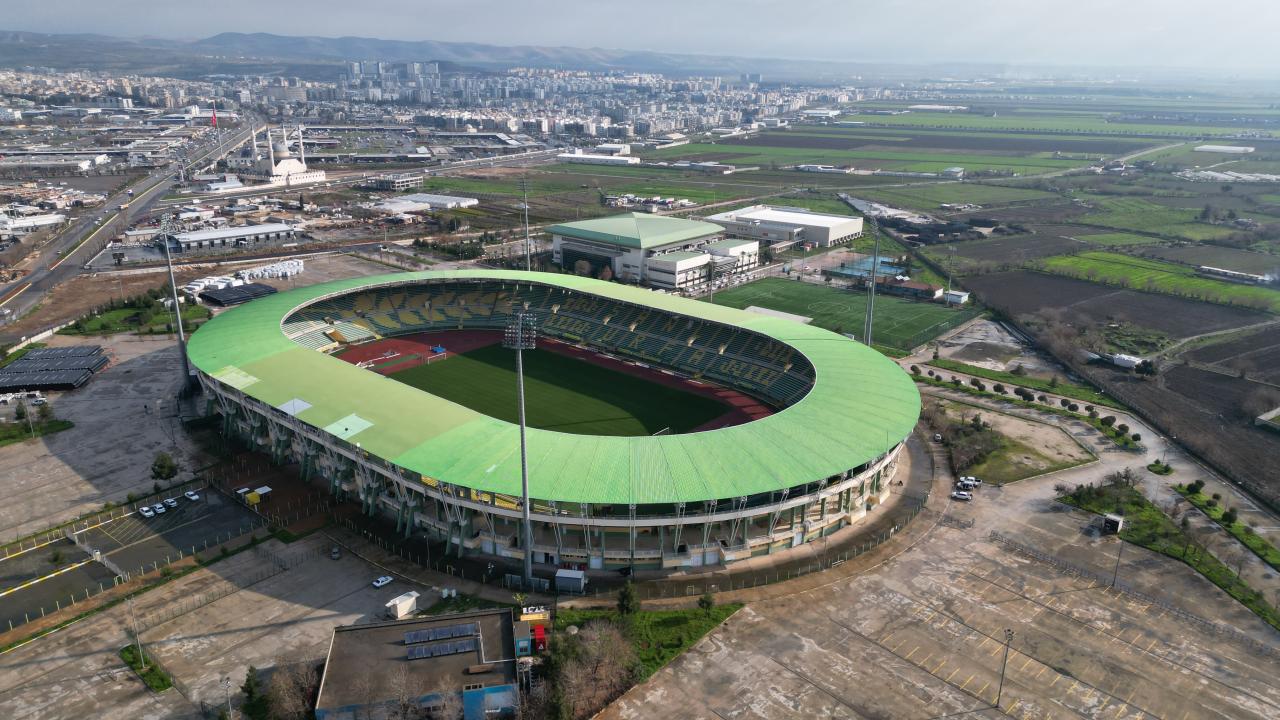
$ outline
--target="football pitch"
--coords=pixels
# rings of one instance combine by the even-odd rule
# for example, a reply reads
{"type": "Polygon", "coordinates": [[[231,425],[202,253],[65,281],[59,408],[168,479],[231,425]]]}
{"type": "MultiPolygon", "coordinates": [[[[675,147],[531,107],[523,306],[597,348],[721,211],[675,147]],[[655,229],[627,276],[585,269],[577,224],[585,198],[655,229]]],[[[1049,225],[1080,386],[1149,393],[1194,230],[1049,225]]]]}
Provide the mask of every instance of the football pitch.
{"type": "MultiPolygon", "coordinates": [[[[742,309],[755,306],[812,318],[815,325],[832,331],[862,336],[867,299],[863,292],[853,292],[810,283],[778,278],[766,278],[716,293],[715,303],[742,309]]],[[[977,315],[977,309],[952,309],[939,304],[913,301],[877,294],[872,342],[878,347],[894,354],[903,354],[977,315]]]]}
{"type": "MultiPolygon", "coordinates": [[[[546,350],[525,351],[524,355],[526,410],[528,426],[558,432],[589,435],[630,436],[650,435],[668,428],[671,433],[687,432],[730,411],[728,406],[714,400],[546,350]]],[[[513,423],[518,421],[514,350],[492,345],[392,374],[394,379],[490,416],[513,423]]]]}

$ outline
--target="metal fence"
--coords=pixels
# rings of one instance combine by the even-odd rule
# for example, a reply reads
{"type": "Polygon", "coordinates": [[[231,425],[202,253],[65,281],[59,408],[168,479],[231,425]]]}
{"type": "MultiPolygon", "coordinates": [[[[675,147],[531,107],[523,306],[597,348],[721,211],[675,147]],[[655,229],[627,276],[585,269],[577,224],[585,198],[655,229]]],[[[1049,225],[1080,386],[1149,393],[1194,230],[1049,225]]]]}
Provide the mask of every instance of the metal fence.
{"type": "Polygon", "coordinates": [[[1011,539],[993,530],[988,538],[1015,553],[1051,566],[1063,573],[1091,581],[1096,587],[1109,587],[1137,601],[1160,607],[1171,615],[1196,626],[1209,633],[1245,646],[1251,650],[1276,658],[1280,658],[1280,649],[1261,642],[1235,629],[1203,618],[1138,590],[1118,579],[1113,579],[1011,539]]]}

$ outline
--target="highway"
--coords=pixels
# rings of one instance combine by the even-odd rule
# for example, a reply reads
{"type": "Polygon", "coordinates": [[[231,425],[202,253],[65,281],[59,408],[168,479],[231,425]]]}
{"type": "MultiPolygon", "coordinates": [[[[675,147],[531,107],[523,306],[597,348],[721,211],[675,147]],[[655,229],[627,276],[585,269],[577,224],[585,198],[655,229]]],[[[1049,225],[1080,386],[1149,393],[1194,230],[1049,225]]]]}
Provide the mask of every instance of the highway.
{"type": "MultiPolygon", "coordinates": [[[[119,227],[127,227],[132,219],[143,216],[175,185],[172,166],[158,167],[144,178],[109,196],[102,205],[78,217],[59,233],[43,248],[34,268],[26,275],[0,288],[0,307],[12,311],[4,317],[6,323],[18,318],[41,302],[52,288],[78,274],[82,269],[83,261],[100,248],[99,234],[110,230],[119,220],[119,227]],[[116,209],[127,202],[129,206],[122,210],[116,209]],[[133,190],[133,197],[128,194],[129,188],[133,190]]],[[[218,145],[212,137],[197,150],[191,165],[204,163],[218,155],[218,145]]],[[[249,137],[249,128],[248,123],[229,139],[224,139],[222,147],[230,149],[249,137]]],[[[7,344],[22,340],[0,330],[0,343],[7,344]]]]}

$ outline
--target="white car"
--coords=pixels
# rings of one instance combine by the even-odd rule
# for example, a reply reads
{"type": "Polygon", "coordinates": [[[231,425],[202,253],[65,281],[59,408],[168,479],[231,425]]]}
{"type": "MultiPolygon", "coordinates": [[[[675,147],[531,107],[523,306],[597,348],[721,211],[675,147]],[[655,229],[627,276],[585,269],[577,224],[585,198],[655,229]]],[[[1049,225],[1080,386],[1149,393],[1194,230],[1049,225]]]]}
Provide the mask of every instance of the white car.
{"type": "Polygon", "coordinates": [[[168,498],[163,501],[164,505],[169,508],[177,508],[178,504],[175,498],[168,498]]]}
{"type": "Polygon", "coordinates": [[[163,503],[156,503],[150,508],[157,514],[162,514],[166,512],[165,507],[163,503]]]}
{"type": "Polygon", "coordinates": [[[155,513],[150,507],[144,506],[138,509],[138,511],[141,516],[147,518],[153,518],[155,515],[155,513]]]}
{"type": "Polygon", "coordinates": [[[389,576],[381,576],[376,579],[372,582],[372,586],[376,588],[381,588],[387,585],[392,582],[393,578],[389,576]]]}
{"type": "Polygon", "coordinates": [[[972,493],[965,491],[955,491],[950,494],[951,499],[959,501],[971,501],[973,497],[972,493]]]}
{"type": "Polygon", "coordinates": [[[187,491],[183,494],[186,498],[192,501],[198,501],[200,498],[199,494],[193,491],[187,491]]]}

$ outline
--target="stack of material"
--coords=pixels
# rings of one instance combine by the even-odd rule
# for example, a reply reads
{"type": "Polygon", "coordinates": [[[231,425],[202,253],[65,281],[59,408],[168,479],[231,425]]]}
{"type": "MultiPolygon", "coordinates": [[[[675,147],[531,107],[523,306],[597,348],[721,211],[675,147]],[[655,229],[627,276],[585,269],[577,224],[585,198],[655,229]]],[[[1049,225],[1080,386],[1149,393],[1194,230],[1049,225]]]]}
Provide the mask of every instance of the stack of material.
{"type": "Polygon", "coordinates": [[[0,391],[25,390],[53,390],[77,388],[89,380],[93,374],[108,364],[108,358],[102,354],[102,346],[73,346],[58,348],[43,348],[32,350],[0,370],[0,391]]]}

